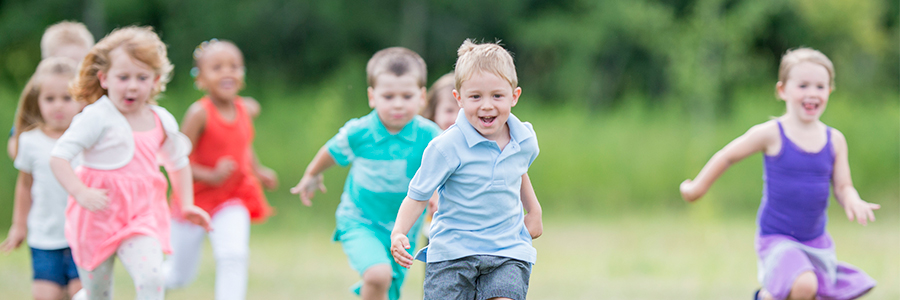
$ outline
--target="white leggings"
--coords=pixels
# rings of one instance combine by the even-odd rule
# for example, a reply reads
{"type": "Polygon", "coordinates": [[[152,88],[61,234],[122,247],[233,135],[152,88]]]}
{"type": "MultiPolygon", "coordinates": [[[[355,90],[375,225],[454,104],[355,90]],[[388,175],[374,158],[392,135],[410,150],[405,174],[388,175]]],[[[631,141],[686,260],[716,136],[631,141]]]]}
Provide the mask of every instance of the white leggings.
{"type": "MultiPolygon", "coordinates": [[[[215,300],[233,299],[245,299],[246,294],[249,250],[249,240],[250,220],[248,210],[242,205],[231,205],[221,209],[212,216],[211,224],[212,230],[208,234],[216,262],[215,300]]],[[[163,264],[163,272],[165,276],[165,287],[171,289],[183,287],[191,283],[196,276],[204,237],[207,233],[199,226],[186,222],[173,219],[171,230],[171,244],[174,251],[163,264]]]]}
{"type": "MultiPolygon", "coordinates": [[[[83,287],[83,296],[92,300],[112,299],[112,276],[115,257],[119,257],[122,263],[131,276],[135,286],[137,300],[155,300],[164,299],[163,273],[159,271],[163,258],[160,243],[154,238],[141,235],[131,237],[122,241],[115,253],[93,270],[89,271],[78,266],[78,271],[83,287]]],[[[85,299],[77,295],[74,299],[85,299]]]]}

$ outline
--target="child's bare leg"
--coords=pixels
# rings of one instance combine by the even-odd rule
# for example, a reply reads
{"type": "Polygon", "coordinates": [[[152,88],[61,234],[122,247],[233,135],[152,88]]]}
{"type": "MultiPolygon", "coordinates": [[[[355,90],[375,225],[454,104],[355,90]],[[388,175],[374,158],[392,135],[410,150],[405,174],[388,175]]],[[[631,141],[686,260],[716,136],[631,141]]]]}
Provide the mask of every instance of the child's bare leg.
{"type": "Polygon", "coordinates": [[[70,280],[66,288],[67,289],[67,293],[69,296],[69,298],[73,298],[76,293],[80,290],[82,289],[82,285],[80,279],[73,279],[71,280],[70,280]]]}
{"type": "Polygon", "coordinates": [[[52,281],[46,280],[34,280],[32,287],[32,294],[35,300],[57,300],[62,298],[62,287],[58,284],[52,281]]]}
{"type": "Polygon", "coordinates": [[[387,294],[392,282],[393,271],[391,265],[387,264],[377,264],[367,269],[363,275],[363,284],[360,293],[361,298],[364,300],[383,300],[387,299],[387,294]]]}
{"type": "Polygon", "coordinates": [[[812,271],[808,271],[799,275],[792,285],[790,293],[788,299],[795,300],[802,300],[815,299],[817,293],[818,285],[817,279],[815,275],[812,271]]]}

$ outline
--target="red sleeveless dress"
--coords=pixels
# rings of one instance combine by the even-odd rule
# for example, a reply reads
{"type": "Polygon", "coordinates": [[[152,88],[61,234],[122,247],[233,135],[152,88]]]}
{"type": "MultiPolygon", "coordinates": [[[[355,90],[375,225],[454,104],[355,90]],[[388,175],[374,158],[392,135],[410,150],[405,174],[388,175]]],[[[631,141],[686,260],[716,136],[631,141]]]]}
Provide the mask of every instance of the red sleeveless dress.
{"type": "MultiPolygon", "coordinates": [[[[236,162],[236,167],[230,176],[217,186],[210,185],[204,182],[195,181],[193,185],[195,205],[205,210],[212,216],[219,210],[228,205],[243,205],[247,208],[252,222],[262,222],[273,213],[262,191],[261,185],[252,170],[253,154],[249,151],[254,137],[254,128],[241,97],[237,97],[233,102],[235,107],[235,118],[230,122],[222,118],[211,99],[205,97],[199,100],[207,114],[205,126],[189,158],[192,165],[201,165],[213,169],[221,158],[228,157],[236,162]]],[[[180,204],[176,204],[172,211],[179,210],[180,204]]]]}

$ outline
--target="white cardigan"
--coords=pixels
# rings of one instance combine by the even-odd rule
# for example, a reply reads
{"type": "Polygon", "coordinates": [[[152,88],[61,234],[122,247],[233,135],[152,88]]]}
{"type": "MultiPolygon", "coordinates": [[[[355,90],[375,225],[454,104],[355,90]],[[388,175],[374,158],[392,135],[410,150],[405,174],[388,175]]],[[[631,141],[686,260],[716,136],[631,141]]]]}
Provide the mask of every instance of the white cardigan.
{"type": "MultiPolygon", "coordinates": [[[[82,112],[74,117],[69,127],[59,139],[50,155],[71,161],[77,154],[84,152],[82,165],[93,169],[110,170],[121,168],[132,160],[135,150],[133,133],[129,123],[121,113],[105,95],[94,103],[85,107],[82,112]]],[[[179,131],[177,121],[166,109],[155,105],[149,105],[159,118],[166,134],[166,138],[157,156],[157,160],[170,171],[179,170],[189,164],[188,156],[191,151],[191,141],[179,131]]]]}

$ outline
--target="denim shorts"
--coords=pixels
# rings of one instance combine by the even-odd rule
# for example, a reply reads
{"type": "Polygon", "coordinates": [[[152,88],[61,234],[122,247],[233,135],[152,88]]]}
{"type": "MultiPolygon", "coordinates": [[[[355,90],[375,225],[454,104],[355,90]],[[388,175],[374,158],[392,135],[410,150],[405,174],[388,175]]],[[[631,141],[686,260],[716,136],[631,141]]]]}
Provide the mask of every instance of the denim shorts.
{"type": "Polygon", "coordinates": [[[531,270],[531,263],[519,260],[505,257],[486,255],[474,255],[453,260],[427,263],[424,288],[424,299],[428,300],[432,299],[483,300],[498,297],[504,297],[516,300],[525,300],[527,293],[531,270]]]}
{"type": "Polygon", "coordinates": [[[32,263],[34,275],[34,280],[47,280],[58,284],[65,287],[70,281],[79,279],[77,269],[72,256],[70,248],[66,248],[54,250],[44,250],[31,248],[32,258],[32,263]]]}

